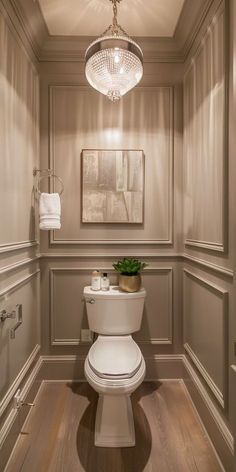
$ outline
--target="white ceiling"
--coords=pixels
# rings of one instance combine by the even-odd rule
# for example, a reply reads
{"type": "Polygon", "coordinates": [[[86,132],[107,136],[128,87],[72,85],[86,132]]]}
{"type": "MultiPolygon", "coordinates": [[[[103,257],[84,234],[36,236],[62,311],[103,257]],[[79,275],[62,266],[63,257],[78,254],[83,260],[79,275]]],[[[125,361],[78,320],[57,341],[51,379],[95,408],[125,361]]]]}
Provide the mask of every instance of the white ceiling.
{"type": "MultiPolygon", "coordinates": [[[[110,24],[112,20],[112,3],[108,0],[38,0],[50,34],[53,35],[70,35],[99,36],[110,24]]],[[[172,37],[182,9],[185,0],[122,0],[118,7],[118,21],[130,36],[172,37]]]]}

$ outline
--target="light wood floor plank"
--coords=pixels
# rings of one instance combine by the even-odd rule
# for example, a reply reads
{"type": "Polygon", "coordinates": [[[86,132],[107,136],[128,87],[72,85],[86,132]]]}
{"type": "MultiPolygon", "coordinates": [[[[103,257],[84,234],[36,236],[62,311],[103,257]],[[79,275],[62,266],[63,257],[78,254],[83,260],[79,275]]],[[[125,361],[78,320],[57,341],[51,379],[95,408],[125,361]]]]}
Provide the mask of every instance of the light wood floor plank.
{"type": "Polygon", "coordinates": [[[222,470],[218,463],[215,455],[182,384],[177,381],[170,381],[162,383],[152,382],[143,383],[140,387],[132,396],[136,434],[136,446],[132,448],[95,448],[94,443],[94,429],[97,400],[97,395],[87,383],[45,383],[38,396],[37,404],[32,410],[17,443],[5,472],[218,472],[222,470]]]}

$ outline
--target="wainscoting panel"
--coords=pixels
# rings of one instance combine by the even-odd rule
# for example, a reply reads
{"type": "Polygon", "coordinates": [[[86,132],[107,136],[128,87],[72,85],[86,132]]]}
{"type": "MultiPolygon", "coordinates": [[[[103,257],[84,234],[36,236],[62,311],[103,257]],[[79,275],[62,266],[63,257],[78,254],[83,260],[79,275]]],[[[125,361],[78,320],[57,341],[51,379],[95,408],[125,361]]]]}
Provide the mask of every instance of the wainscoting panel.
{"type": "Polygon", "coordinates": [[[153,268],[148,270],[147,269],[143,277],[143,283],[147,291],[147,298],[145,304],[141,329],[138,333],[134,334],[134,339],[141,343],[150,344],[172,344],[172,322],[173,312],[172,275],[173,273],[172,268],[153,268]]]}
{"type": "MultiPolygon", "coordinates": [[[[90,283],[90,279],[91,269],[85,268],[72,268],[68,267],[62,268],[50,268],[50,304],[51,346],[86,344],[81,341],[81,329],[88,328],[86,309],[83,299],[83,290],[84,286],[90,283]]],[[[147,302],[146,300],[141,330],[133,337],[141,344],[172,344],[172,305],[173,301],[172,288],[172,268],[158,268],[146,269],[143,278],[143,283],[148,293],[147,302]]],[[[116,283],[116,275],[111,275],[111,283],[116,283]]]]}
{"type": "Polygon", "coordinates": [[[35,68],[16,39],[17,35],[13,36],[8,24],[0,12],[0,41],[1,75],[0,100],[1,144],[0,177],[0,183],[2,202],[0,209],[1,230],[0,235],[0,252],[17,250],[35,245],[37,238],[35,224],[34,199],[32,193],[34,183],[33,170],[39,155],[39,79],[35,68]]]}
{"type": "Polygon", "coordinates": [[[228,292],[212,283],[187,270],[184,270],[184,347],[195,367],[204,379],[211,391],[222,407],[225,407],[227,388],[227,344],[228,292]]]}
{"type": "Polygon", "coordinates": [[[8,306],[10,310],[14,308],[16,304],[22,304],[22,315],[23,321],[16,331],[14,340],[10,338],[10,329],[13,328],[17,321],[16,319],[8,319],[3,322],[0,327],[1,349],[0,380],[0,398],[2,399],[11,385],[15,380],[26,361],[35,347],[40,344],[40,321],[39,298],[39,290],[40,272],[39,269],[29,274],[18,279],[18,281],[3,289],[0,293],[0,309],[6,309],[8,306]]]}
{"type": "Polygon", "coordinates": [[[227,151],[226,128],[226,61],[225,22],[224,1],[220,6],[200,44],[195,55],[192,59],[184,80],[184,161],[185,183],[185,245],[224,252],[227,232],[226,218],[227,214],[226,207],[227,166],[226,161],[227,151]]]}
{"type": "Polygon", "coordinates": [[[62,244],[147,244],[167,245],[172,243],[173,171],[173,91],[172,87],[138,87],[125,96],[115,107],[107,98],[87,87],[57,85],[51,87],[50,104],[50,165],[63,180],[65,185],[65,191],[63,195],[63,218],[60,232],[51,232],[51,245],[62,244]],[[144,210],[144,224],[91,224],[81,223],[81,152],[84,149],[142,149],[145,157],[145,187],[144,210]]]}
{"type": "Polygon", "coordinates": [[[89,275],[92,270],[76,268],[50,268],[50,314],[51,336],[51,345],[77,345],[81,343],[81,328],[88,328],[86,308],[83,298],[83,290],[84,286],[88,285],[89,275]]]}

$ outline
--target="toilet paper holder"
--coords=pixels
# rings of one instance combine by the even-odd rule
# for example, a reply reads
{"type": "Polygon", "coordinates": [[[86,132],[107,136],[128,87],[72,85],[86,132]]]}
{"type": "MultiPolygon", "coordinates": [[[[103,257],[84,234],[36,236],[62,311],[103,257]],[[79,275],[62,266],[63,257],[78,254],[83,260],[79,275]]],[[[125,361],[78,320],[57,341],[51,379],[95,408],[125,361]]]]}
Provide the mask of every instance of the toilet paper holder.
{"type": "Polygon", "coordinates": [[[10,311],[9,311],[6,309],[2,309],[0,312],[0,322],[4,322],[7,319],[15,319],[17,316],[17,321],[15,325],[10,330],[10,338],[13,339],[15,338],[15,332],[22,323],[23,322],[22,313],[22,304],[17,304],[15,307],[15,308],[10,311]]]}

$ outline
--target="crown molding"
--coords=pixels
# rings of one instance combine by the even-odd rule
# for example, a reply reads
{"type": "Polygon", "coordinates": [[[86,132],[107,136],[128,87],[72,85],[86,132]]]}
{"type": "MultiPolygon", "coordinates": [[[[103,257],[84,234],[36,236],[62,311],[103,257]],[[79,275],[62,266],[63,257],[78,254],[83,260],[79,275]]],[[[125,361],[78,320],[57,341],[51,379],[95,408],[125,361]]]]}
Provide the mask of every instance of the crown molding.
{"type": "Polygon", "coordinates": [[[199,1],[185,0],[185,2],[178,21],[174,34],[173,38],[177,49],[178,49],[181,56],[184,60],[190,49],[204,20],[208,14],[210,8],[213,3],[215,3],[215,0],[201,0],[199,1]]]}
{"type": "Polygon", "coordinates": [[[34,62],[38,62],[40,57],[41,47],[48,33],[42,14],[37,2],[32,2],[32,0],[0,0],[0,10],[6,19],[9,26],[17,35],[26,51],[30,57],[34,62]]]}
{"type": "MultiPolygon", "coordinates": [[[[96,39],[95,37],[79,36],[55,36],[49,35],[43,45],[41,50],[40,59],[39,57],[40,62],[50,61],[55,62],[59,61],[68,62],[84,62],[84,58],[85,52],[90,43],[96,39]]],[[[163,62],[182,62],[182,57],[180,53],[176,48],[175,40],[172,38],[162,38],[138,37],[134,40],[139,44],[143,51],[144,59],[144,63],[163,62]]]]}
{"type": "MultiPolygon", "coordinates": [[[[190,34],[186,36],[185,40],[182,45],[182,56],[185,62],[194,55],[196,49],[201,41],[203,35],[209,25],[219,9],[223,10],[225,8],[227,0],[206,0],[203,3],[199,13],[196,18],[194,26],[190,34]]],[[[186,0],[189,2],[190,0],[186,0]]]]}
{"type": "MultiPolygon", "coordinates": [[[[201,31],[209,14],[214,11],[221,0],[199,0],[198,2],[191,0],[185,0],[183,8],[178,22],[173,37],[136,37],[134,38],[143,50],[144,58],[144,63],[184,63],[196,38],[201,31]]],[[[90,43],[96,39],[96,37],[76,36],[55,36],[49,34],[41,48],[40,62],[56,62],[60,61],[67,62],[84,62],[84,54],[90,43]]]]}
{"type": "MultiPolygon", "coordinates": [[[[6,12],[14,26],[20,36],[23,43],[38,62],[75,62],[84,63],[84,53],[88,46],[96,37],[76,36],[62,36],[50,35],[41,10],[38,0],[0,0],[0,6],[3,5],[6,12]]],[[[196,39],[198,38],[207,22],[209,15],[214,13],[222,0],[199,0],[198,2],[191,0],[185,0],[183,8],[173,36],[172,38],[164,37],[140,37],[134,38],[140,45],[144,54],[144,63],[184,63],[188,56],[196,39]]]]}

